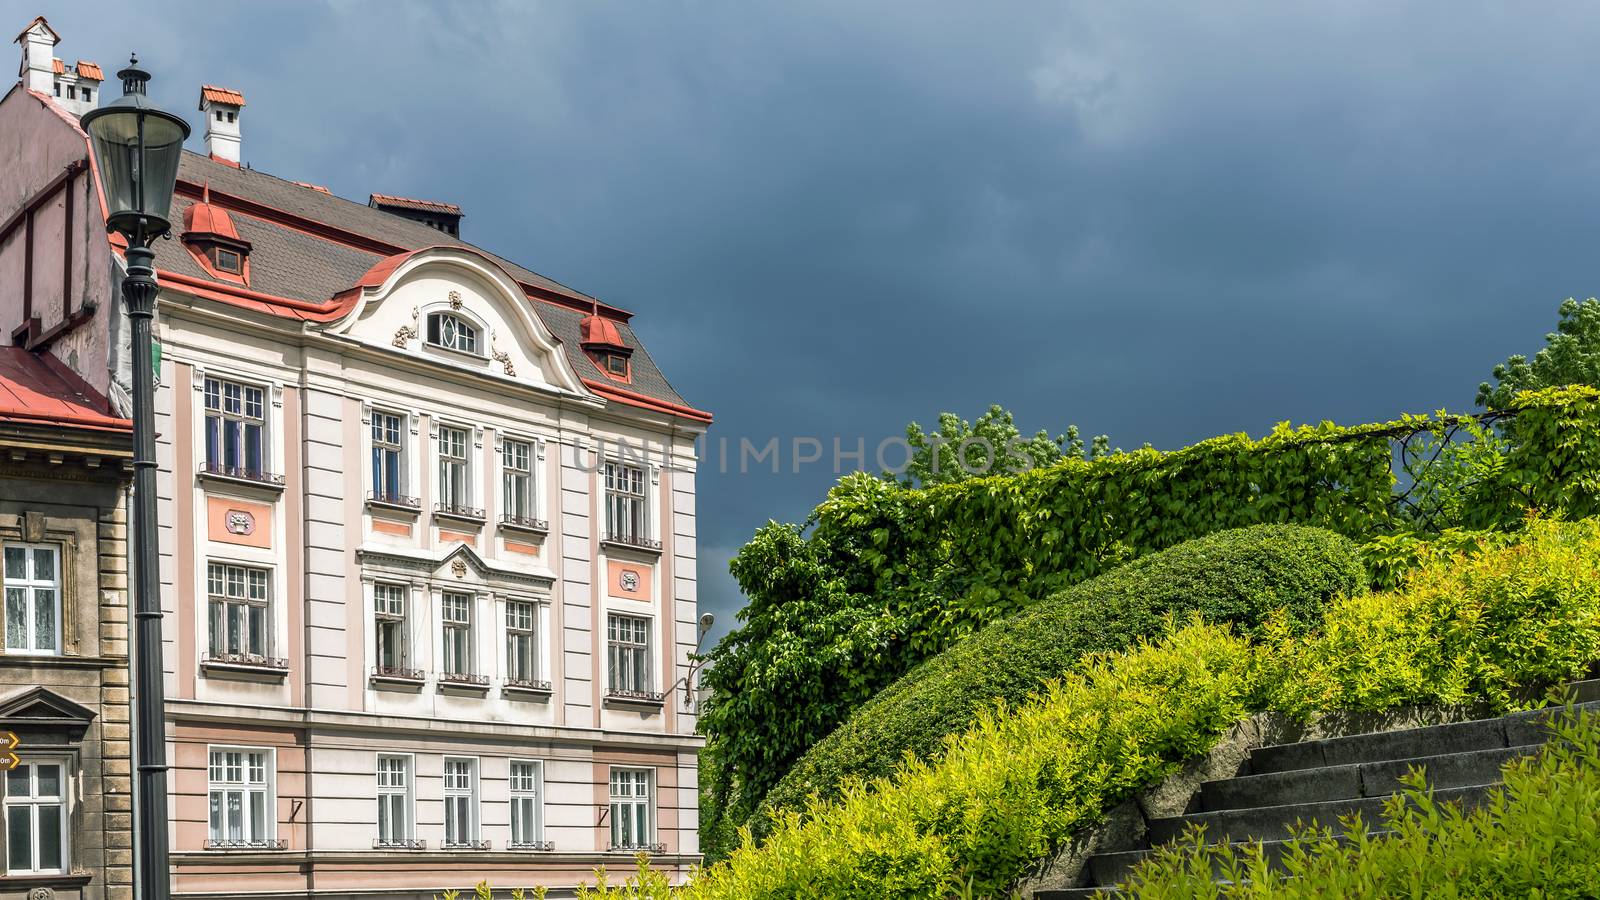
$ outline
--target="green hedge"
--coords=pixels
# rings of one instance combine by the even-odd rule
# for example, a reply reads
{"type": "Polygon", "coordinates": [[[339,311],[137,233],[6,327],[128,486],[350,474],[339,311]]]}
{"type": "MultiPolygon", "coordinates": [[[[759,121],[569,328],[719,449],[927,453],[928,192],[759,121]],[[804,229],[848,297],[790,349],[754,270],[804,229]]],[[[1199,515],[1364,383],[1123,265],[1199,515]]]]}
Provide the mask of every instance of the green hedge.
{"type": "Polygon", "coordinates": [[[1255,645],[1219,626],[1196,623],[1120,655],[1098,655],[1021,708],[986,712],[934,763],[913,760],[894,776],[847,788],[839,800],[784,814],[763,846],[747,842],[675,895],[688,900],[776,900],[780,898],[946,898],[969,889],[975,895],[1001,896],[1023,871],[1103,816],[1107,809],[1176,770],[1182,761],[1204,753],[1227,728],[1253,712],[1271,709],[1307,716],[1321,711],[1480,701],[1506,708],[1527,687],[1578,676],[1600,657],[1600,520],[1569,524],[1534,521],[1521,541],[1468,556],[1433,560],[1399,592],[1340,599],[1330,605],[1319,632],[1298,636],[1274,627],[1255,645]]]}
{"type": "Polygon", "coordinates": [[[1169,846],[1135,871],[1117,896],[1172,900],[1211,900],[1223,897],[1249,897],[1264,900],[1345,897],[1484,897],[1589,898],[1600,885],[1600,716],[1568,713],[1552,722],[1556,738],[1533,757],[1517,759],[1504,768],[1504,786],[1493,790],[1485,804],[1465,814],[1434,799],[1420,772],[1410,777],[1407,791],[1391,800],[1372,834],[1357,832],[1347,841],[1328,828],[1305,832],[1285,847],[1282,869],[1271,868],[1258,845],[1202,845],[1195,835],[1189,843],[1169,846]],[[1232,885],[1215,884],[1217,874],[1232,885]]]}
{"type": "Polygon", "coordinates": [[[771,809],[801,809],[810,793],[830,800],[847,779],[889,775],[908,753],[931,761],[942,749],[945,735],[961,732],[998,699],[1015,706],[1076,667],[1086,653],[1121,650],[1138,639],[1160,633],[1165,617],[1197,615],[1212,624],[1232,624],[1251,637],[1273,610],[1285,610],[1287,625],[1300,631],[1319,622],[1329,599],[1361,592],[1367,583],[1357,547],[1349,540],[1322,529],[1285,525],[1266,525],[1214,533],[1150,555],[1068,589],[1007,620],[991,624],[918,667],[856,710],[840,728],[813,747],[771,792],[749,824],[763,834],[771,809]]]}
{"type": "Polygon", "coordinates": [[[710,797],[701,816],[710,855],[731,822],[740,822],[809,748],[839,726],[854,709],[915,666],[976,629],[1126,561],[1216,531],[1268,522],[1321,526],[1361,541],[1392,534],[1376,547],[1374,570],[1388,578],[1412,557],[1404,534],[1416,528],[1511,529],[1531,510],[1562,509],[1576,517],[1600,512],[1600,391],[1573,387],[1518,396],[1514,438],[1465,456],[1474,462],[1470,478],[1448,471],[1420,496],[1451,495],[1432,505],[1446,514],[1419,518],[1401,498],[1391,471],[1395,439],[1419,432],[1447,433],[1462,421],[1445,415],[1356,427],[1279,427],[1259,440],[1235,433],[1172,452],[1141,450],[1092,461],[1072,460],[1030,472],[911,491],[868,476],[848,476],[835,486],[804,528],[769,522],[739,553],[730,567],[749,601],[739,627],[714,648],[704,681],[712,691],[699,721],[708,742],[701,761],[710,797]]]}

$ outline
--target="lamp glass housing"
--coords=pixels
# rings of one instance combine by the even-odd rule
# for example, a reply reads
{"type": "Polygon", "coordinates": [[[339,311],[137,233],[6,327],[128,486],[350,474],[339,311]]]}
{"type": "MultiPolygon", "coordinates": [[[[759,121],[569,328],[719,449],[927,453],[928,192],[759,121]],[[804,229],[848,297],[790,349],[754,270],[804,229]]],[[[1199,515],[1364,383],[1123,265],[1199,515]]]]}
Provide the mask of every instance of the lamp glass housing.
{"type": "Polygon", "coordinates": [[[152,106],[144,93],[144,80],[148,77],[141,71],[131,69],[124,72],[125,95],[112,103],[84,114],[80,124],[89,134],[108,208],[107,226],[134,239],[150,239],[166,232],[169,226],[171,205],[183,143],[190,132],[188,124],[179,117],[152,106]],[[144,78],[127,78],[130,73],[144,78]]]}

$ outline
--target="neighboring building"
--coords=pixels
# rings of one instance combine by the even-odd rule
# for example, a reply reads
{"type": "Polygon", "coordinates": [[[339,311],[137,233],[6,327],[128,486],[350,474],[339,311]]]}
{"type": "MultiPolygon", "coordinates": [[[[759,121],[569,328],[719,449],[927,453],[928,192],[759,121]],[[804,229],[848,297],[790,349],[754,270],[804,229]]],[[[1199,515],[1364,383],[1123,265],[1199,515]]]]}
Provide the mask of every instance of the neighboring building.
{"type": "MultiPolygon", "coordinates": [[[[131,790],[125,499],[132,451],[131,422],[111,414],[107,401],[47,352],[0,345],[0,631],[0,727],[18,735],[20,765],[2,775],[0,898],[131,898],[131,790]]],[[[0,239],[0,264],[20,252],[14,240],[0,239]]],[[[7,326],[16,325],[15,307],[8,307],[7,326]]],[[[36,245],[40,260],[50,255],[36,245]]]]}
{"type": "MultiPolygon", "coordinates": [[[[374,195],[369,206],[240,166],[242,94],[208,84],[200,92],[208,154],[185,154],[174,204],[174,240],[158,242],[160,382],[156,396],[169,737],[174,895],[185,897],[426,897],[478,881],[569,888],[599,865],[628,866],[639,848],[681,875],[698,860],[695,722],[682,685],[696,636],[694,482],[696,441],[711,421],[673,391],[632,330],[630,314],[460,241],[457,206],[374,195]]],[[[112,290],[122,262],[83,203],[63,230],[76,267],[94,267],[72,300],[48,303],[78,311],[51,347],[92,385],[119,398],[126,378],[125,326],[112,290]]],[[[86,154],[82,131],[49,92],[18,87],[0,101],[0,133],[29,134],[26,163],[0,176],[0,220],[86,154]]]]}

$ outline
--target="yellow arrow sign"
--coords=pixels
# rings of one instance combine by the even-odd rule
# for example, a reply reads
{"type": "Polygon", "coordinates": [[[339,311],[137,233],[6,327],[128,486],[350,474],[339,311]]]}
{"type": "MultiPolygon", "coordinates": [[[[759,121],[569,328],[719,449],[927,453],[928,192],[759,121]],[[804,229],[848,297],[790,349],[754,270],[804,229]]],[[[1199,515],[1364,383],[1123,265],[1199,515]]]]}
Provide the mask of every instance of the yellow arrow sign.
{"type": "Polygon", "coordinates": [[[5,751],[14,751],[20,744],[20,739],[14,732],[8,731],[0,731],[0,741],[6,742],[5,751]]]}
{"type": "Polygon", "coordinates": [[[15,752],[8,751],[0,755],[0,770],[7,771],[11,771],[20,763],[20,759],[15,752]]]}

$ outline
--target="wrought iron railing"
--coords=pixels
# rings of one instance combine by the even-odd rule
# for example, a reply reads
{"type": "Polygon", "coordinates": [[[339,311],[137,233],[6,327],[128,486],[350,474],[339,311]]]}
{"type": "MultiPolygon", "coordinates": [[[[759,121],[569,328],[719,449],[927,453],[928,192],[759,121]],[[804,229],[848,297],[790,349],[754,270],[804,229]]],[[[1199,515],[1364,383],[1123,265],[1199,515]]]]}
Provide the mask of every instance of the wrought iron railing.
{"type": "Polygon", "coordinates": [[[380,839],[373,840],[373,849],[382,849],[423,850],[428,846],[425,839],[380,839]]]}
{"type": "Polygon", "coordinates": [[[625,701],[656,703],[664,702],[665,693],[661,692],[639,690],[619,689],[613,688],[608,691],[607,698],[625,701]]]}
{"type": "Polygon", "coordinates": [[[526,530],[547,532],[549,528],[549,521],[530,517],[513,515],[501,515],[500,523],[505,526],[526,529],[526,530]]]}
{"type": "Polygon", "coordinates": [[[368,491],[367,500],[371,503],[414,510],[419,510],[421,503],[419,498],[383,492],[368,491]]]}
{"type": "Polygon", "coordinates": [[[602,539],[603,542],[618,545],[658,551],[663,547],[661,541],[628,533],[606,532],[602,539]]]}
{"type": "Polygon", "coordinates": [[[229,840],[206,839],[203,843],[203,848],[209,850],[284,850],[287,846],[286,839],[229,840]]]}
{"type": "Polygon", "coordinates": [[[553,690],[551,682],[546,680],[537,680],[510,678],[505,678],[504,683],[505,689],[548,693],[553,690]]]}
{"type": "Polygon", "coordinates": [[[434,514],[465,519],[482,520],[486,517],[485,509],[461,505],[442,503],[436,503],[434,507],[434,514]]]}
{"type": "Polygon", "coordinates": [[[216,653],[208,652],[201,659],[202,664],[213,664],[272,670],[287,670],[290,662],[285,658],[279,658],[254,654],[224,653],[216,653]]]}
{"type": "Polygon", "coordinates": [[[470,673],[440,673],[438,679],[441,684],[480,687],[487,687],[490,682],[488,676],[470,673]]]}
{"type": "Polygon", "coordinates": [[[393,666],[384,666],[380,665],[373,667],[372,675],[375,677],[420,682],[425,680],[425,673],[421,669],[393,666]]]}
{"type": "Polygon", "coordinates": [[[465,841],[447,841],[441,842],[441,848],[449,850],[489,850],[492,846],[492,842],[488,840],[467,840],[465,841]]]}
{"type": "Polygon", "coordinates": [[[285,476],[257,469],[208,462],[201,465],[199,470],[201,474],[217,476],[233,479],[253,482],[271,486],[282,486],[285,482],[285,476]]]}
{"type": "Polygon", "coordinates": [[[641,852],[659,854],[664,854],[666,850],[665,844],[660,842],[653,843],[629,843],[619,844],[613,843],[608,845],[608,851],[613,852],[641,852]]]}
{"type": "Polygon", "coordinates": [[[553,841],[545,840],[543,841],[514,841],[508,844],[508,849],[515,850],[526,850],[547,852],[555,850],[553,841]]]}

